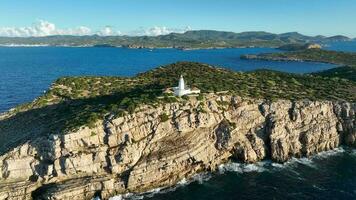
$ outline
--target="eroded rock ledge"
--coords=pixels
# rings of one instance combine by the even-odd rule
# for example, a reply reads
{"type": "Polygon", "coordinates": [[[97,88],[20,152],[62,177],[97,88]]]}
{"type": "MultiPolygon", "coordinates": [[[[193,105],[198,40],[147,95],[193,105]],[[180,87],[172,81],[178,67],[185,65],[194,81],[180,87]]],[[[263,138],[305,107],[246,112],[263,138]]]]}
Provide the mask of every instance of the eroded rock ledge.
{"type": "Polygon", "coordinates": [[[207,95],[203,101],[199,101],[194,98],[176,103],[165,104],[158,107],[142,106],[134,114],[116,118],[109,116],[104,120],[97,123],[95,128],[82,127],[79,131],[63,135],[51,135],[47,137],[36,138],[8,152],[0,157],[0,199],[90,199],[95,195],[100,195],[104,199],[114,195],[130,192],[143,192],[153,188],[172,185],[184,178],[188,178],[200,171],[215,170],[219,164],[226,162],[232,158],[251,163],[266,159],[271,159],[277,162],[283,162],[292,157],[307,156],[343,145],[356,146],[355,115],[356,103],[322,101],[322,102],[280,100],[272,103],[258,100],[243,100],[238,97],[226,95],[207,95]]]}

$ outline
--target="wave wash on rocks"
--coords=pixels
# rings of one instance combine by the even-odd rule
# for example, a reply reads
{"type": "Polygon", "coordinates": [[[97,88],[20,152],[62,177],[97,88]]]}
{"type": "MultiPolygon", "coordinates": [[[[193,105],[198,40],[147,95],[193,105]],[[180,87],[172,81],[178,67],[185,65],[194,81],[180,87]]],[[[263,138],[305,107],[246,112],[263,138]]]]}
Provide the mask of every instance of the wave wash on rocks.
{"type": "Polygon", "coordinates": [[[53,135],[36,138],[9,151],[0,157],[0,199],[91,199],[94,195],[106,199],[117,194],[145,192],[154,188],[171,186],[184,178],[188,178],[201,171],[214,171],[221,164],[233,158],[250,164],[265,159],[270,159],[277,162],[284,162],[293,157],[308,156],[344,145],[356,146],[355,117],[356,103],[320,101],[295,101],[281,100],[270,102],[260,100],[242,99],[238,96],[207,94],[202,102],[193,97],[174,103],[167,103],[155,108],[151,106],[140,106],[135,113],[116,118],[110,117],[96,123],[94,128],[83,127],[78,131],[63,135],[53,135]]]}

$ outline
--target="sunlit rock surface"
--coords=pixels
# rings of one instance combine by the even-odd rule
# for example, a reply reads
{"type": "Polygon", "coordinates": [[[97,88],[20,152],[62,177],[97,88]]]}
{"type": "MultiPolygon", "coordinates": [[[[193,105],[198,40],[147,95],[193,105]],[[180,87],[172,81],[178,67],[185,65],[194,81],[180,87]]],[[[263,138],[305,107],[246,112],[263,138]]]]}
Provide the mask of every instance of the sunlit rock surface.
{"type": "Polygon", "coordinates": [[[0,199],[89,199],[97,195],[105,199],[111,196],[131,192],[144,192],[153,188],[171,186],[184,178],[188,178],[201,171],[214,171],[220,164],[236,158],[242,162],[253,163],[267,158],[277,162],[284,162],[293,157],[308,156],[343,145],[356,146],[355,117],[356,104],[344,102],[314,101],[295,101],[279,100],[272,103],[260,100],[242,99],[236,96],[208,94],[204,100],[199,101],[192,97],[188,100],[164,104],[154,108],[150,106],[142,106],[132,114],[117,118],[109,117],[102,121],[98,121],[94,128],[83,127],[78,131],[62,135],[54,135],[34,138],[5,153],[0,156],[0,199]],[[168,120],[162,121],[161,114],[169,116],[168,120]]]}

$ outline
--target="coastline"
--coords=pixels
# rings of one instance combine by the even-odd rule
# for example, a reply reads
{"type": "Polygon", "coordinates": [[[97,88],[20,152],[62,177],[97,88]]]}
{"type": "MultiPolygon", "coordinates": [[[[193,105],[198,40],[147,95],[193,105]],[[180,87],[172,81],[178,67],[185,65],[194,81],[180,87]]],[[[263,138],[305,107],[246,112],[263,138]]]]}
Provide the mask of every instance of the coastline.
{"type": "Polygon", "coordinates": [[[214,46],[210,47],[178,47],[172,46],[162,47],[158,47],[134,46],[134,47],[122,45],[120,46],[115,46],[95,45],[60,45],[40,44],[0,44],[0,47],[6,47],[10,48],[25,47],[31,48],[32,47],[58,47],[79,48],[116,48],[137,49],[146,49],[150,50],[159,49],[173,49],[185,51],[202,50],[226,49],[238,49],[259,48],[272,48],[276,50],[277,46],[265,47],[267,46],[237,46],[217,47],[214,46]]]}
{"type": "MultiPolygon", "coordinates": [[[[175,108],[178,104],[164,105],[160,108],[139,111],[134,114],[97,123],[95,128],[90,129],[86,128],[63,136],[55,135],[35,139],[31,142],[17,147],[3,156],[5,159],[4,166],[8,166],[7,173],[11,175],[3,180],[10,181],[16,178],[22,179],[34,176],[28,167],[21,170],[21,174],[12,169],[13,163],[35,163],[47,170],[37,171],[39,175],[36,180],[30,183],[32,188],[16,183],[11,186],[17,186],[15,190],[0,190],[0,194],[11,196],[11,193],[19,193],[22,189],[30,192],[24,194],[42,198],[55,197],[60,198],[68,198],[89,199],[98,194],[104,199],[108,199],[116,194],[139,194],[148,194],[168,190],[182,183],[186,183],[203,173],[213,174],[226,171],[247,172],[263,172],[266,164],[278,169],[295,161],[310,162],[310,158],[322,152],[326,155],[347,144],[341,143],[340,134],[347,137],[348,133],[341,132],[336,128],[337,120],[345,124],[348,119],[341,119],[341,113],[336,114],[332,111],[342,105],[335,102],[295,102],[294,107],[292,102],[280,101],[270,105],[266,102],[249,102],[235,99],[239,109],[216,110],[220,99],[228,100],[229,96],[212,96],[214,100],[206,100],[215,106],[203,108],[207,113],[193,113],[195,101],[189,99],[190,111],[199,122],[189,122],[189,115],[180,115],[179,119],[170,119],[166,121],[157,122],[156,132],[151,136],[149,126],[143,136],[138,131],[147,119],[139,119],[162,109],[163,114],[175,108]],[[55,161],[47,163],[38,159],[45,155],[45,149],[49,149],[54,152],[55,161]],[[119,144],[123,145],[122,156],[123,160],[115,162],[114,158],[115,154],[111,154],[119,144]],[[309,118],[299,114],[306,112],[311,116],[316,116],[318,128],[314,130],[312,122],[309,118]],[[131,131],[132,142],[121,141],[121,137],[126,130],[131,131]],[[283,127],[291,127],[294,131],[288,134],[282,131],[283,127]],[[267,131],[264,136],[257,136],[261,126],[267,131]],[[129,163],[129,173],[126,179],[124,175],[127,168],[125,162],[129,163]],[[266,112],[275,113],[277,108],[281,113],[271,116],[266,112]],[[174,130],[174,120],[181,130],[174,130]],[[229,118],[228,123],[224,122],[223,114],[229,118]],[[304,135],[301,131],[307,127],[308,133],[304,135]],[[290,109],[295,115],[290,120],[290,109]],[[109,137],[107,142],[101,142],[105,137],[109,137]],[[62,158],[66,165],[59,165],[62,158]],[[175,140],[182,141],[187,144],[180,144],[175,140]],[[74,154],[65,156],[66,151],[74,154]],[[197,129],[194,124],[202,124],[197,129]],[[105,166],[109,166],[111,170],[107,171],[105,166]],[[287,149],[292,145],[296,149],[287,149]],[[305,125],[300,130],[300,123],[305,125]],[[81,151],[81,149],[91,149],[88,151],[81,151]],[[268,134],[272,141],[266,138],[268,134]],[[305,139],[299,141],[300,136],[305,139]],[[228,158],[235,158],[238,162],[228,158]],[[270,156],[274,162],[269,161],[270,156]],[[76,163],[73,168],[71,163],[76,163]],[[41,146],[47,147],[42,150],[41,146]],[[210,119],[206,118],[215,115],[210,119]],[[84,181],[85,185],[80,184],[84,181]]],[[[354,107],[354,104],[343,104],[341,110],[354,107]]],[[[178,113],[183,112],[183,106],[173,112],[178,113]]],[[[346,112],[351,114],[353,109],[346,112]]],[[[170,116],[179,116],[172,113],[170,116]]],[[[347,123],[342,126],[347,127],[347,123]]]]}
{"type": "MultiPolygon", "coordinates": [[[[213,87],[219,85],[218,79],[226,81],[243,80],[241,74],[199,63],[178,63],[178,64],[152,70],[138,76],[137,81],[122,82],[123,79],[101,78],[64,78],[57,81],[57,87],[53,86],[51,94],[47,93],[21,112],[11,117],[0,120],[4,141],[14,141],[13,144],[3,144],[0,166],[1,184],[0,197],[12,199],[29,197],[44,198],[54,197],[60,199],[90,199],[97,195],[106,199],[118,194],[149,192],[187,182],[191,176],[205,172],[218,172],[226,163],[238,161],[245,164],[231,164],[228,168],[245,171],[254,170],[260,161],[271,160],[277,163],[284,163],[296,157],[309,157],[317,153],[337,148],[343,145],[353,146],[355,142],[353,129],[355,104],[353,98],[348,101],[326,100],[321,97],[308,101],[304,99],[292,101],[293,97],[279,96],[274,100],[251,98],[247,94],[242,97],[226,93],[205,93],[200,97],[176,98],[172,97],[156,101],[152,101],[166,87],[171,86],[169,77],[176,77],[176,71],[192,74],[200,74],[201,89],[208,86],[208,82],[215,79],[213,87]],[[145,98],[135,89],[153,85],[150,81],[158,77],[168,77],[166,86],[151,91],[151,98],[145,98]],[[108,93],[124,91],[118,98],[101,93],[88,98],[89,92],[102,91],[109,82],[112,88],[106,88],[108,93]],[[73,96],[78,90],[87,90],[82,96],[73,96]],[[121,88],[125,83],[138,84],[130,88],[121,88]],[[136,108],[127,97],[131,96],[138,103],[136,108]],[[74,89],[73,82],[82,87],[74,89]],[[210,77],[219,73],[220,77],[210,77]],[[86,117],[89,121],[80,121],[86,117]],[[141,85],[144,79],[148,82],[141,85]],[[80,84],[85,82],[93,85],[80,84]],[[58,99],[59,95],[66,98],[58,99]],[[123,106],[114,108],[118,104],[123,106]]],[[[283,89],[274,80],[294,80],[293,85],[298,85],[300,76],[296,76],[267,73],[261,73],[262,77],[279,76],[269,82],[275,87],[283,89]]],[[[300,96],[303,88],[294,91],[286,87],[284,94],[291,92],[300,96]]],[[[316,79],[317,85],[330,84],[323,79],[316,79]]],[[[251,76],[246,74],[246,84],[253,82],[251,76]]],[[[260,85],[260,77],[255,77],[256,85],[260,85]]],[[[268,95],[278,90],[265,90],[268,95]]],[[[259,87],[253,86],[250,91],[255,91],[259,87]]],[[[219,91],[228,89],[221,85],[219,91]]],[[[312,81],[311,77],[304,77],[308,80],[312,81]]],[[[331,84],[335,89],[337,84],[331,84]]]]}
{"type": "MultiPolygon", "coordinates": [[[[341,146],[335,149],[330,150],[318,153],[307,158],[292,158],[288,161],[282,164],[274,162],[270,160],[265,160],[250,164],[246,163],[236,162],[229,162],[219,165],[218,170],[213,172],[205,172],[199,173],[189,178],[184,178],[179,181],[174,185],[169,187],[165,187],[155,188],[149,191],[141,193],[129,193],[117,195],[110,197],[109,200],[139,199],[159,197],[160,195],[164,195],[169,193],[174,192],[184,187],[189,187],[189,185],[194,183],[203,184],[210,181],[214,177],[228,173],[234,173],[239,176],[250,173],[258,174],[265,173],[277,173],[283,170],[288,170],[294,166],[299,164],[306,167],[314,168],[319,168],[319,163],[317,161],[329,159],[336,156],[341,156],[345,154],[352,156],[356,156],[356,150],[348,147],[341,146]]],[[[101,200],[97,196],[95,200],[101,200]]]]}
{"type": "Polygon", "coordinates": [[[346,66],[356,66],[356,52],[348,52],[329,50],[317,48],[311,48],[313,49],[308,49],[292,51],[288,51],[272,53],[249,54],[241,55],[239,59],[252,60],[278,61],[284,62],[286,61],[305,62],[316,62],[329,64],[333,64],[341,66],[341,65],[346,66]]]}
{"type": "Polygon", "coordinates": [[[275,58],[267,57],[263,55],[258,55],[246,54],[240,56],[240,59],[245,60],[262,60],[267,61],[284,62],[302,62],[315,63],[319,63],[332,64],[336,66],[334,68],[342,66],[342,64],[339,64],[331,62],[325,61],[321,61],[310,59],[291,58],[287,58],[279,57],[275,58]]]}

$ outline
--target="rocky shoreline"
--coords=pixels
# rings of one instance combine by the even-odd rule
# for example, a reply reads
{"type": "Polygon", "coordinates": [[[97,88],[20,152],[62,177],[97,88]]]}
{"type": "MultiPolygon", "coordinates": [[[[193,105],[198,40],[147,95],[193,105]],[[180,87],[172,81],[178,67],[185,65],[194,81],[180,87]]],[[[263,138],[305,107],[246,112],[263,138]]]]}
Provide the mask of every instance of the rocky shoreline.
{"type": "Polygon", "coordinates": [[[189,178],[200,172],[216,170],[219,165],[233,159],[248,163],[254,163],[268,158],[276,162],[285,162],[294,157],[306,157],[344,145],[356,147],[355,115],[356,103],[323,101],[296,101],[280,100],[273,102],[261,100],[243,99],[238,96],[207,94],[204,100],[198,100],[192,96],[189,100],[163,104],[157,107],[143,105],[132,114],[121,117],[108,116],[103,120],[97,122],[94,128],[84,127],[77,131],[66,134],[54,134],[33,139],[22,144],[0,156],[0,199],[90,199],[94,196],[99,196],[104,199],[120,194],[145,192],[158,187],[170,187],[185,178],[189,178]],[[168,119],[160,117],[168,115],[168,119]]]}

